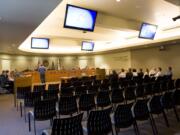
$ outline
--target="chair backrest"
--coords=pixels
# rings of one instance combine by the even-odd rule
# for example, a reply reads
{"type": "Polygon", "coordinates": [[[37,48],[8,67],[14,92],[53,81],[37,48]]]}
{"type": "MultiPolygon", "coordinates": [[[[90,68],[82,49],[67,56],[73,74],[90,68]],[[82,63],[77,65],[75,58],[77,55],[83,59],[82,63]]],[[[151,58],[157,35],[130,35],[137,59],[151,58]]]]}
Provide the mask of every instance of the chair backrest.
{"type": "Polygon", "coordinates": [[[142,100],[138,99],[134,104],[132,107],[132,111],[133,117],[137,120],[147,120],[149,117],[149,113],[147,105],[147,100],[142,99],[144,100],[142,100]]]}
{"type": "Polygon", "coordinates": [[[136,86],[138,87],[135,88],[136,97],[143,97],[144,95],[144,86],[140,84],[136,86]]]}
{"type": "Polygon", "coordinates": [[[25,94],[24,102],[24,106],[27,107],[34,107],[34,103],[37,102],[41,101],[41,92],[29,92],[25,94]]]}
{"type": "Polygon", "coordinates": [[[126,102],[128,100],[135,100],[136,96],[135,95],[135,87],[127,87],[125,90],[125,98],[126,102]]]}
{"type": "Polygon", "coordinates": [[[180,87],[180,78],[178,78],[177,80],[176,78],[175,85],[176,89],[179,89],[180,87]]]}
{"type": "Polygon", "coordinates": [[[61,83],[61,89],[66,88],[71,86],[71,83],[61,83]]]}
{"type": "Polygon", "coordinates": [[[75,89],[75,95],[77,96],[81,96],[82,94],[86,94],[87,92],[87,86],[77,86],[75,89]]]}
{"type": "Polygon", "coordinates": [[[118,105],[118,106],[115,111],[114,117],[115,123],[115,127],[118,128],[126,128],[130,126],[134,123],[134,117],[133,119],[131,108],[133,104],[132,103],[130,104],[118,105]]]}
{"type": "Polygon", "coordinates": [[[54,91],[52,90],[59,91],[60,87],[60,84],[49,84],[48,86],[48,90],[51,90],[54,91]]]}
{"type": "Polygon", "coordinates": [[[163,91],[163,92],[168,90],[167,85],[167,81],[165,80],[160,83],[161,91],[163,91]]]}
{"type": "Polygon", "coordinates": [[[84,94],[80,96],[79,103],[79,110],[86,111],[88,111],[94,108],[95,108],[94,94],[84,94]]]}
{"type": "Polygon", "coordinates": [[[157,96],[153,96],[148,102],[148,104],[147,102],[149,112],[153,114],[159,114],[163,112],[163,108],[160,101],[161,96],[159,95],[155,95],[157,96]]]}
{"type": "Polygon", "coordinates": [[[89,86],[88,89],[88,93],[90,93],[97,94],[99,89],[100,85],[91,85],[93,86],[89,86]]]}
{"type": "Polygon", "coordinates": [[[55,115],[56,117],[56,100],[54,99],[48,99],[50,100],[46,100],[35,102],[34,111],[34,116],[35,120],[39,120],[39,121],[43,120],[47,120],[52,119],[55,115]]]}
{"type": "Polygon", "coordinates": [[[111,97],[112,103],[120,103],[124,101],[123,90],[118,88],[114,89],[112,91],[111,97]]]}
{"type": "Polygon", "coordinates": [[[91,111],[89,116],[88,119],[87,125],[88,131],[88,135],[104,135],[109,133],[112,132],[112,126],[110,116],[109,110],[102,110],[100,111],[91,111]]]}
{"type": "Polygon", "coordinates": [[[45,87],[47,86],[44,85],[34,85],[33,90],[35,92],[39,92],[43,93],[45,91],[45,87]]]}
{"type": "Polygon", "coordinates": [[[78,112],[77,104],[76,99],[76,97],[74,96],[63,96],[65,97],[60,97],[59,106],[59,115],[70,115],[76,112],[78,112]]]}
{"type": "Polygon", "coordinates": [[[172,93],[172,97],[174,105],[180,105],[180,90],[176,90],[172,93]]]}
{"type": "Polygon", "coordinates": [[[24,99],[24,98],[26,94],[26,93],[30,93],[31,91],[31,86],[28,86],[24,87],[17,87],[17,99],[24,99]]]}
{"type": "Polygon", "coordinates": [[[143,84],[144,86],[144,95],[151,95],[152,93],[152,87],[153,83],[147,83],[143,84]]]}
{"type": "Polygon", "coordinates": [[[105,107],[110,105],[111,103],[109,95],[109,92],[107,91],[102,91],[98,93],[97,98],[97,106],[101,107],[105,107]]]}
{"type": "Polygon", "coordinates": [[[111,91],[113,89],[119,88],[119,82],[114,82],[110,84],[111,87],[111,91]]]}
{"type": "Polygon", "coordinates": [[[100,85],[101,84],[101,80],[94,80],[93,83],[93,85],[100,85]]]}
{"type": "Polygon", "coordinates": [[[161,86],[159,81],[157,81],[153,83],[152,86],[152,94],[159,93],[161,92],[161,86]]]}
{"type": "Polygon", "coordinates": [[[64,87],[66,88],[61,88],[61,95],[64,96],[72,96],[73,95],[74,87],[64,87]]]}
{"type": "Polygon", "coordinates": [[[168,91],[174,90],[175,89],[174,80],[169,80],[167,83],[167,87],[168,91]]]}
{"type": "Polygon", "coordinates": [[[84,83],[81,81],[74,81],[72,84],[74,87],[80,86],[84,83]]]}
{"type": "Polygon", "coordinates": [[[83,115],[83,113],[81,113],[77,115],[69,118],[55,119],[54,119],[52,128],[52,132],[51,135],[83,135],[83,132],[81,123],[83,115]]]}
{"type": "Polygon", "coordinates": [[[58,90],[47,90],[49,91],[44,91],[43,93],[43,97],[44,101],[46,99],[56,99],[57,102],[58,100],[58,90]]]}
{"type": "Polygon", "coordinates": [[[165,109],[169,109],[173,108],[173,104],[174,106],[172,97],[173,93],[171,92],[167,92],[165,93],[163,94],[165,95],[162,95],[160,100],[161,102],[162,107],[165,109]]]}
{"type": "Polygon", "coordinates": [[[103,91],[109,90],[109,88],[110,84],[108,83],[104,83],[100,85],[100,90],[103,91]]]}

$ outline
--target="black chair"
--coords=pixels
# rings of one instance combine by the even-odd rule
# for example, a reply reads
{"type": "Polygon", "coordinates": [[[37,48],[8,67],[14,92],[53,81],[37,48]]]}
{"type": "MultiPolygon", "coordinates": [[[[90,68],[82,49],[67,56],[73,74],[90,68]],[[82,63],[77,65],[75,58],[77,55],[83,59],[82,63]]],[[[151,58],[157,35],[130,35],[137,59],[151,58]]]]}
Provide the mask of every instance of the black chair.
{"type": "Polygon", "coordinates": [[[129,87],[125,88],[125,92],[124,96],[125,94],[125,98],[126,104],[128,100],[132,100],[135,101],[136,100],[135,91],[135,87],[129,87]]]}
{"type": "Polygon", "coordinates": [[[180,88],[180,78],[178,78],[177,80],[176,78],[175,85],[176,89],[179,90],[180,88]]]}
{"type": "Polygon", "coordinates": [[[100,85],[100,91],[109,91],[110,84],[108,83],[104,83],[100,85]]]}
{"type": "Polygon", "coordinates": [[[167,85],[167,81],[165,80],[161,82],[160,81],[160,86],[162,94],[164,92],[166,92],[168,91],[167,85]]]}
{"type": "Polygon", "coordinates": [[[53,119],[56,115],[56,100],[54,99],[49,99],[51,100],[46,100],[35,102],[34,111],[35,112],[31,112],[31,110],[28,114],[29,126],[29,131],[31,131],[31,116],[33,117],[34,125],[34,129],[35,135],[36,135],[36,121],[41,121],[50,120],[51,123],[53,119]]]}
{"type": "Polygon", "coordinates": [[[41,92],[29,92],[25,94],[24,103],[24,109],[25,123],[26,121],[26,109],[29,108],[33,109],[34,107],[35,102],[37,102],[41,101],[41,92]]]}
{"type": "Polygon", "coordinates": [[[113,132],[111,121],[110,114],[111,109],[107,108],[109,109],[96,111],[91,111],[89,117],[88,116],[87,127],[88,135],[106,135],[111,132],[113,133],[111,134],[115,134],[113,132]]]}
{"type": "Polygon", "coordinates": [[[84,94],[80,96],[79,103],[79,110],[82,111],[87,111],[87,115],[89,115],[89,111],[93,109],[94,108],[95,108],[94,94],[84,94]]]}
{"type": "Polygon", "coordinates": [[[172,94],[173,103],[175,106],[179,106],[180,104],[180,90],[175,90],[172,94]]]}
{"type": "Polygon", "coordinates": [[[43,93],[44,92],[46,88],[45,84],[41,85],[34,85],[33,88],[34,93],[35,92],[39,92],[43,93]]]}
{"type": "Polygon", "coordinates": [[[153,83],[152,86],[152,94],[155,95],[153,94],[157,94],[161,93],[161,86],[159,81],[157,81],[153,83]]]}
{"type": "Polygon", "coordinates": [[[111,105],[110,97],[109,96],[109,92],[107,91],[102,91],[98,93],[97,98],[97,107],[103,107],[101,108],[106,107],[110,105],[111,105]]]}
{"type": "MultiPolygon", "coordinates": [[[[54,119],[52,128],[51,135],[83,135],[83,131],[81,121],[82,121],[83,113],[79,114],[75,116],[67,118],[54,119]]],[[[46,134],[45,130],[42,134],[43,135],[49,135],[47,134],[46,134]]]]}
{"type": "Polygon", "coordinates": [[[85,80],[87,81],[83,81],[83,85],[87,86],[91,86],[92,85],[92,81],[90,80],[85,80]]]}
{"type": "Polygon", "coordinates": [[[60,97],[59,106],[59,115],[71,115],[72,117],[72,114],[78,112],[77,104],[76,99],[76,97],[74,96],[62,96],[64,97],[60,97]]]}
{"type": "Polygon", "coordinates": [[[24,100],[26,93],[30,93],[31,91],[31,86],[28,86],[24,87],[17,87],[16,98],[16,102],[17,112],[19,108],[19,104],[20,106],[20,114],[22,118],[22,104],[24,100]]]}
{"type": "Polygon", "coordinates": [[[152,87],[153,83],[147,83],[143,84],[144,86],[144,96],[152,95],[153,94],[152,89],[152,87]]]}
{"type": "Polygon", "coordinates": [[[87,86],[77,86],[75,89],[75,96],[79,97],[83,94],[86,94],[87,92],[87,86]]]}
{"type": "Polygon", "coordinates": [[[154,120],[151,114],[149,113],[147,105],[147,100],[142,99],[144,100],[142,100],[138,99],[132,107],[132,113],[134,118],[138,121],[138,120],[141,121],[148,120],[149,118],[152,127],[153,133],[155,135],[159,134],[158,133],[154,120]]]}
{"type": "Polygon", "coordinates": [[[76,81],[71,84],[75,87],[76,87],[80,86],[84,83],[81,81],[76,81]]]}
{"type": "Polygon", "coordinates": [[[100,85],[91,85],[93,86],[89,86],[88,89],[88,93],[95,94],[97,94],[99,90],[100,85]]]}
{"type": "Polygon", "coordinates": [[[135,119],[133,118],[131,109],[132,105],[132,102],[131,104],[119,105],[118,106],[115,112],[114,117],[115,123],[115,127],[116,135],[118,134],[118,130],[122,129],[120,128],[125,128],[129,127],[133,125],[134,126],[134,130],[136,135],[139,135],[139,130],[135,119]]]}
{"type": "Polygon", "coordinates": [[[63,87],[65,88],[61,88],[60,95],[63,96],[73,96],[74,88],[75,87],[63,87]]]}
{"type": "Polygon", "coordinates": [[[137,99],[138,98],[144,98],[144,86],[140,84],[141,85],[137,85],[136,89],[135,87],[135,91],[136,95],[135,93],[137,99]]]}
{"type": "Polygon", "coordinates": [[[61,89],[69,87],[71,87],[71,83],[61,83],[61,89]]]}
{"type": "Polygon", "coordinates": [[[100,85],[101,84],[101,80],[94,80],[93,83],[93,85],[100,85]]]}
{"type": "Polygon", "coordinates": [[[114,89],[118,89],[119,87],[119,82],[114,82],[110,84],[111,90],[114,89]]]}
{"type": "Polygon", "coordinates": [[[56,99],[57,102],[58,100],[58,92],[60,91],[56,90],[47,90],[49,91],[44,91],[43,94],[43,98],[44,100],[51,99],[56,99]]]}
{"type": "Polygon", "coordinates": [[[118,88],[116,89],[114,89],[112,90],[111,99],[112,104],[116,104],[115,105],[119,103],[122,103],[124,101],[123,90],[118,88]]]}
{"type": "Polygon", "coordinates": [[[60,87],[60,84],[49,84],[48,86],[48,90],[51,91],[56,90],[54,91],[59,91],[60,87]]]}
{"type": "Polygon", "coordinates": [[[147,106],[148,104],[148,109],[149,111],[152,115],[153,118],[153,114],[160,115],[158,114],[163,114],[164,119],[167,127],[169,127],[169,123],[166,115],[160,101],[161,96],[159,95],[155,95],[157,96],[154,96],[149,100],[147,106]]]}
{"type": "Polygon", "coordinates": [[[176,107],[172,98],[173,96],[173,92],[167,92],[163,95],[162,95],[160,100],[161,102],[162,107],[167,110],[172,109],[174,110],[175,115],[178,122],[180,121],[179,116],[177,112],[176,107]]]}
{"type": "Polygon", "coordinates": [[[168,81],[167,82],[167,87],[168,91],[172,91],[175,90],[174,80],[170,80],[168,81]]]}

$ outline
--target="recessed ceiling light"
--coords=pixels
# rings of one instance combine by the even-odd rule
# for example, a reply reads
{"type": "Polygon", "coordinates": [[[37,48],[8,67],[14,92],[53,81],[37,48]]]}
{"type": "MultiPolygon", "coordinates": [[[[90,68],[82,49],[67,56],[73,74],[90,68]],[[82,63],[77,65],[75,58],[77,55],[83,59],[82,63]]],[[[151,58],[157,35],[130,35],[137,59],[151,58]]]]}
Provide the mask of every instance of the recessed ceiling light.
{"type": "Polygon", "coordinates": [[[117,0],[115,1],[120,2],[122,0],[117,0]]]}

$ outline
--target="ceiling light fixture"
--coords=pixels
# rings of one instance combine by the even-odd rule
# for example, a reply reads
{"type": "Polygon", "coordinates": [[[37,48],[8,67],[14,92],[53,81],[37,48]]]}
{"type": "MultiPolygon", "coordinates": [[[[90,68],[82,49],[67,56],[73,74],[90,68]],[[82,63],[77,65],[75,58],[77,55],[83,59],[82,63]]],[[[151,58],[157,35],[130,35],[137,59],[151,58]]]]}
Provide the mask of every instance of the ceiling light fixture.
{"type": "Polygon", "coordinates": [[[117,0],[115,1],[120,2],[122,0],[117,0]]]}

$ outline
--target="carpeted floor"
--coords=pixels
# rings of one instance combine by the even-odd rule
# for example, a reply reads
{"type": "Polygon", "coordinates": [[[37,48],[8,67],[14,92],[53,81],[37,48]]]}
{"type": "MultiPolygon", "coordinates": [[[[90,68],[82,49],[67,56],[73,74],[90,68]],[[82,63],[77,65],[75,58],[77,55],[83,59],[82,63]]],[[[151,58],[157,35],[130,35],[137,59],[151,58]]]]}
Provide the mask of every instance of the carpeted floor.
{"type": "MultiPolygon", "coordinates": [[[[13,95],[0,95],[0,135],[34,135],[33,128],[33,123],[32,126],[32,131],[30,132],[28,132],[28,123],[25,123],[24,118],[25,117],[21,118],[20,116],[20,112],[17,112],[16,108],[14,106],[13,99],[13,95]]],[[[170,125],[170,129],[165,126],[164,119],[160,116],[155,118],[155,121],[158,129],[159,135],[180,135],[180,121],[179,123],[177,122],[174,114],[173,111],[168,111],[167,114],[170,125]]],[[[152,135],[152,132],[151,127],[149,121],[145,122],[138,122],[138,125],[141,135],[152,135]]],[[[38,122],[36,123],[37,129],[37,135],[41,135],[40,134],[44,128],[45,129],[50,128],[50,122],[48,121],[44,121],[46,122],[38,122]]],[[[134,132],[133,128],[130,128],[126,129],[122,129],[119,134],[120,135],[132,135],[135,133],[134,132]]],[[[179,114],[180,116],[180,109],[178,109],[179,114]]],[[[83,121],[83,125],[85,128],[85,125],[83,121]]]]}

